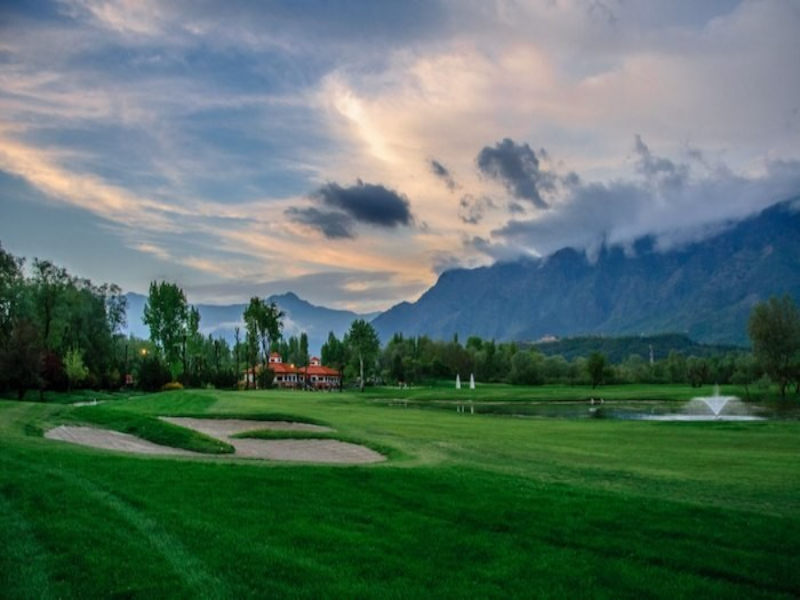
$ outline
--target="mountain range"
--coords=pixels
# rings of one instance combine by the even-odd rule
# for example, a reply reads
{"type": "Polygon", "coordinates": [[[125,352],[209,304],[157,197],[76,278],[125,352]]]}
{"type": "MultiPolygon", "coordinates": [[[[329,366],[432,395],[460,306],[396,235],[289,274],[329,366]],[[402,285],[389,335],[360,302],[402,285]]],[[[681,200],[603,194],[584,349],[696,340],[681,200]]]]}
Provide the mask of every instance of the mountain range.
{"type": "MultiPolygon", "coordinates": [[[[284,327],[283,332],[285,337],[299,336],[302,331],[308,334],[310,353],[319,355],[321,347],[327,339],[329,332],[333,331],[340,340],[355,319],[373,320],[377,313],[361,314],[345,310],[338,310],[314,305],[291,293],[270,296],[266,301],[273,302],[286,314],[283,319],[284,327]]],[[[200,329],[203,334],[223,338],[232,343],[234,339],[234,330],[237,326],[241,328],[241,335],[244,339],[243,313],[248,304],[217,305],[205,304],[196,304],[200,314],[200,329]]],[[[149,337],[149,330],[143,322],[143,313],[147,297],[133,292],[126,294],[128,304],[126,333],[145,339],[149,337]]]]}
{"type": "Polygon", "coordinates": [[[747,321],[753,305],[771,296],[787,293],[800,300],[800,197],[771,206],[756,216],[728,225],[720,234],[662,252],[652,237],[641,238],[628,247],[604,247],[593,261],[583,252],[567,247],[545,258],[498,264],[482,268],[445,271],[434,285],[415,302],[398,304],[372,321],[382,340],[386,341],[397,331],[409,336],[424,334],[440,340],[476,335],[485,339],[535,341],[550,336],[562,337],[580,335],[634,335],[672,332],[688,334],[692,339],[708,343],[747,344],[747,321]]]}
{"type": "MultiPolygon", "coordinates": [[[[416,302],[401,302],[383,313],[361,314],[314,305],[291,293],[269,296],[285,313],[284,336],[308,333],[311,352],[317,354],[332,330],[340,340],[356,318],[371,321],[384,344],[397,332],[409,336],[426,335],[436,339],[466,338],[472,335],[499,341],[532,342],[553,337],[560,338],[583,335],[620,336],[680,333],[707,344],[748,344],[747,323],[752,306],[774,295],[788,294],[800,301],[800,198],[778,203],[745,220],[728,224],[721,232],[702,240],[663,251],[652,237],[643,237],[627,247],[606,246],[590,261],[585,252],[567,247],[545,258],[495,264],[484,268],[447,270],[416,302]]],[[[233,340],[234,327],[241,326],[245,303],[223,306],[199,304],[202,333],[233,340]]],[[[128,293],[128,332],[147,339],[149,333],[142,321],[145,296],[128,293]]]]}

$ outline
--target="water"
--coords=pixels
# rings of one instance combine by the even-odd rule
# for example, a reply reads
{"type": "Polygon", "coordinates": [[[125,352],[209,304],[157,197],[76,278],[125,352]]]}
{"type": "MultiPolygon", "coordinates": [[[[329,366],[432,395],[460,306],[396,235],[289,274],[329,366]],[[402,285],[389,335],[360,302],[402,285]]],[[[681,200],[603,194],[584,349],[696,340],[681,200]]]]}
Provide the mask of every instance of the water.
{"type": "Polygon", "coordinates": [[[414,409],[437,410],[466,414],[487,415],[502,417],[532,418],[584,419],[648,420],[659,421],[755,421],[768,419],[779,419],[800,420],[800,406],[782,407],[747,404],[737,397],[715,396],[699,397],[689,401],[665,401],[607,400],[602,403],[557,401],[513,402],[480,402],[426,401],[418,402],[405,400],[389,401],[388,405],[414,409]]]}
{"type": "Polygon", "coordinates": [[[643,416],[643,420],[701,421],[742,421],[763,420],[764,417],[752,415],[748,407],[738,398],[734,396],[721,396],[719,386],[715,384],[712,397],[697,397],[688,402],[679,414],[651,416],[643,416]]]}

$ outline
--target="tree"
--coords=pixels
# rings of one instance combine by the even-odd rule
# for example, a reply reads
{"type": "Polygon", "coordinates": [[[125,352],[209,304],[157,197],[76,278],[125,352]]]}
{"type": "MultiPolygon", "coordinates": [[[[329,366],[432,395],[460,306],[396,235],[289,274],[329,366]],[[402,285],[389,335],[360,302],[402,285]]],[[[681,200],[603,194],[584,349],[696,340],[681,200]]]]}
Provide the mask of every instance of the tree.
{"type": "Polygon", "coordinates": [[[753,346],[754,356],[765,372],[778,387],[780,395],[784,399],[787,387],[798,375],[800,359],[800,312],[790,296],[785,295],[781,298],[772,298],[755,306],[751,314],[748,326],[748,330],[753,346]]]}
{"type": "Polygon", "coordinates": [[[746,395],[748,399],[750,398],[749,387],[757,378],[757,373],[756,362],[754,358],[751,354],[742,354],[735,359],[735,369],[730,381],[735,384],[744,386],[746,395]]]}
{"type": "Polygon", "coordinates": [[[373,326],[362,319],[356,319],[351,325],[350,329],[345,337],[345,346],[349,348],[357,358],[359,363],[360,383],[359,381],[360,390],[363,391],[365,383],[364,370],[364,365],[365,361],[374,360],[380,348],[380,344],[378,336],[373,326]]]}
{"type": "Polygon", "coordinates": [[[175,284],[166,282],[158,283],[154,281],[150,286],[148,298],[144,307],[143,322],[150,328],[150,338],[170,368],[173,377],[177,376],[177,366],[182,360],[182,345],[186,331],[188,314],[188,307],[185,295],[182,289],[175,284]]]}
{"type": "Polygon", "coordinates": [[[0,243],[0,344],[7,338],[11,332],[13,321],[17,315],[19,300],[23,285],[22,268],[23,261],[4,251],[0,243]]]}
{"type": "Polygon", "coordinates": [[[17,389],[19,401],[23,399],[27,390],[41,386],[41,378],[43,349],[40,343],[40,335],[34,324],[27,320],[21,319],[14,324],[8,340],[0,349],[0,378],[11,387],[17,389]]]}
{"type": "Polygon", "coordinates": [[[257,297],[252,297],[247,307],[244,312],[244,319],[248,326],[248,333],[251,322],[255,329],[256,333],[261,342],[263,367],[266,371],[269,352],[271,345],[280,338],[283,325],[282,319],[285,314],[278,309],[277,305],[273,302],[268,303],[257,297]]]}
{"type": "Polygon", "coordinates": [[[688,358],[686,365],[686,372],[688,380],[692,387],[700,387],[710,379],[710,370],[708,362],[706,359],[694,356],[688,358]]]}
{"type": "Polygon", "coordinates": [[[593,389],[594,389],[603,382],[606,369],[607,361],[605,355],[600,352],[593,352],[588,358],[586,362],[586,367],[593,389]]]}
{"type": "Polygon", "coordinates": [[[64,360],[64,370],[69,382],[69,390],[71,391],[72,387],[84,381],[90,373],[85,365],[83,359],[83,354],[78,348],[74,347],[67,351],[64,360]]]}
{"type": "Polygon", "coordinates": [[[330,331],[327,340],[321,347],[321,360],[323,364],[337,369],[342,370],[346,361],[346,349],[343,342],[337,338],[333,331],[330,331]]]}
{"type": "Polygon", "coordinates": [[[306,332],[301,332],[299,343],[299,352],[300,360],[296,362],[301,366],[307,366],[309,358],[309,345],[308,336],[306,332]]]}
{"type": "Polygon", "coordinates": [[[237,325],[234,330],[234,340],[235,368],[235,372],[237,380],[240,376],[240,348],[241,342],[240,329],[237,325]]]}

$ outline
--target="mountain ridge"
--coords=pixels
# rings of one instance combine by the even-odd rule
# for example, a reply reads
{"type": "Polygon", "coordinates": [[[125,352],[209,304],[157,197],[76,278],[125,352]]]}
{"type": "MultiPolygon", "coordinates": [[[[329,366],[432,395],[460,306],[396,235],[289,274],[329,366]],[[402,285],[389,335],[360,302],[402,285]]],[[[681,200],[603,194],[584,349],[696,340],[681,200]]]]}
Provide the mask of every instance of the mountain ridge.
{"type": "Polygon", "coordinates": [[[746,321],[753,305],[769,296],[787,293],[800,299],[800,199],[796,198],[772,205],[755,216],[730,224],[714,236],[660,252],[651,236],[638,239],[627,250],[620,246],[604,246],[592,262],[580,251],[566,247],[544,258],[501,263],[475,269],[447,270],[416,302],[399,303],[372,321],[383,341],[397,333],[445,339],[474,335],[500,341],[534,341],[546,336],[657,334],[667,332],[685,333],[701,342],[739,344],[746,343],[746,321]]]}
{"type": "MultiPolygon", "coordinates": [[[[307,333],[309,340],[309,348],[312,353],[318,355],[331,330],[340,340],[355,319],[364,319],[370,321],[375,317],[375,313],[360,314],[351,311],[315,305],[301,298],[292,292],[269,296],[266,301],[275,303],[285,313],[284,322],[284,337],[298,336],[303,332],[307,333]]],[[[239,326],[244,337],[243,313],[247,303],[221,305],[197,303],[193,305],[200,311],[200,329],[203,334],[226,339],[229,343],[233,343],[235,326],[239,326]]],[[[123,332],[127,335],[131,334],[146,340],[149,336],[149,330],[143,321],[143,312],[147,296],[129,291],[126,295],[128,303],[127,319],[128,323],[123,332]]]]}

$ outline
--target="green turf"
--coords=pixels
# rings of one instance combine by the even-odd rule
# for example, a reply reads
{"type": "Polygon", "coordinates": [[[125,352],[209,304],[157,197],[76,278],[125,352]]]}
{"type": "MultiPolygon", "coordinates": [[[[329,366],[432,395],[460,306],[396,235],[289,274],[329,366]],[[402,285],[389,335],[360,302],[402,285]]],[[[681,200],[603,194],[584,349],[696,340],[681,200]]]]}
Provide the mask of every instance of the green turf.
{"type": "Polygon", "coordinates": [[[428,597],[787,598],[800,594],[800,423],[791,420],[750,423],[677,423],[513,418],[408,409],[375,401],[377,395],[284,392],[238,393],[186,391],[123,399],[84,409],[52,404],[0,402],[0,584],[0,597],[182,597],[397,598],[428,597]],[[355,467],[278,464],[247,460],[158,458],[122,455],[45,440],[38,433],[55,423],[76,419],[90,410],[107,418],[151,419],[160,414],[199,414],[216,417],[279,415],[325,423],[335,430],[330,436],[391,449],[390,461],[355,467]]]}

